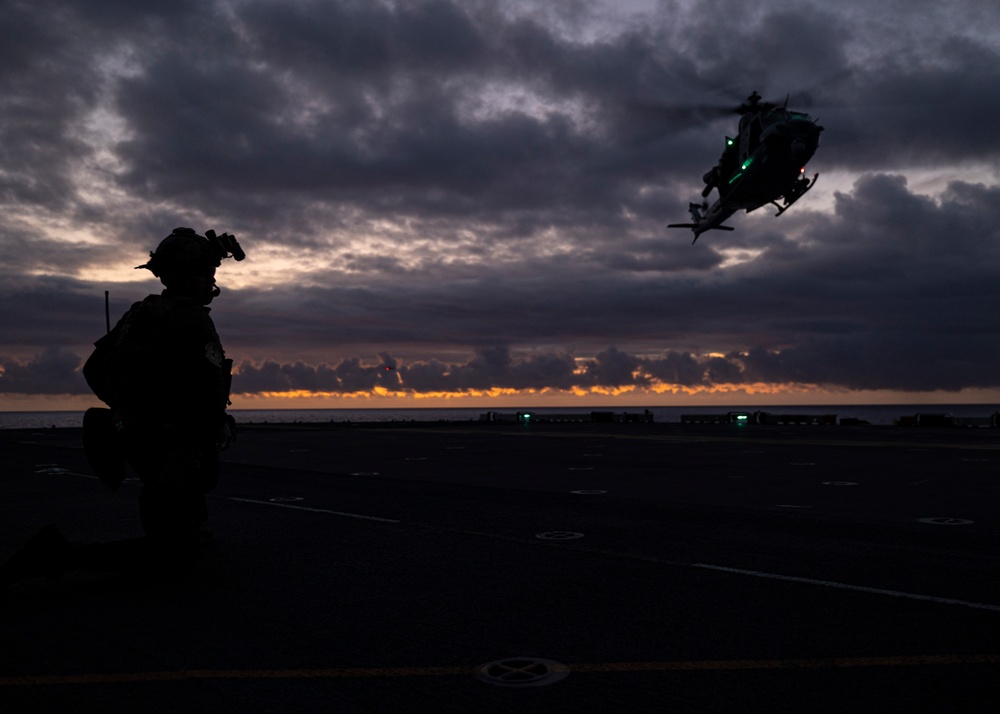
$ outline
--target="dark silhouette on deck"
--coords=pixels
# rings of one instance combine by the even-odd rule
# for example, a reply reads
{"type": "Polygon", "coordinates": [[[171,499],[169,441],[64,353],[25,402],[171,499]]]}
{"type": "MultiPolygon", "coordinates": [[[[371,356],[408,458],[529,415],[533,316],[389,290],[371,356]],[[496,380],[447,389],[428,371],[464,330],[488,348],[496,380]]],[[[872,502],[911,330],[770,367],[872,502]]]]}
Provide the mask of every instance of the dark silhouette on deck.
{"type": "Polygon", "coordinates": [[[89,409],[84,420],[84,449],[97,476],[114,491],[123,482],[128,464],[143,483],[138,505],[145,536],[107,543],[75,544],[68,542],[54,525],[47,526],[0,568],[0,587],[26,578],[43,576],[53,578],[74,570],[169,576],[196,563],[212,536],[204,495],[217,485],[219,478],[218,451],[227,447],[235,434],[235,422],[227,413],[232,361],[226,358],[207,305],[221,293],[215,282],[215,272],[224,257],[246,257],[233,236],[207,231],[203,237],[190,228],[176,228],[151,254],[148,262],[136,268],[148,269],[161,280],[165,289],[133,304],[110,332],[95,343],[95,350],[84,366],[84,374],[93,391],[109,407],[89,409]]]}

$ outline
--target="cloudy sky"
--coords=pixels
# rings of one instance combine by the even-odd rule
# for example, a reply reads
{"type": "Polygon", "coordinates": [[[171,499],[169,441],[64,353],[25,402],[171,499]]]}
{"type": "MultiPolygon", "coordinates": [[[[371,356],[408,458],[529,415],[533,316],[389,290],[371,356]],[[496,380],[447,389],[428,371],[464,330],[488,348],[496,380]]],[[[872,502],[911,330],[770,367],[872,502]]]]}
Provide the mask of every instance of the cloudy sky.
{"type": "Polygon", "coordinates": [[[136,266],[176,225],[236,233],[249,257],[222,265],[213,317],[237,369],[235,407],[489,405],[1000,401],[1000,6],[980,0],[794,0],[593,0],[147,0],[0,0],[0,409],[53,408],[93,403],[78,369],[104,328],[104,290],[110,291],[113,318],[160,285],[136,266]],[[736,104],[753,90],[814,115],[826,129],[808,171],[821,173],[816,188],[778,219],[770,208],[732,217],[733,233],[707,232],[692,246],[690,232],[665,227],[685,219],[737,118],[715,118],[695,107],[736,104]]]}

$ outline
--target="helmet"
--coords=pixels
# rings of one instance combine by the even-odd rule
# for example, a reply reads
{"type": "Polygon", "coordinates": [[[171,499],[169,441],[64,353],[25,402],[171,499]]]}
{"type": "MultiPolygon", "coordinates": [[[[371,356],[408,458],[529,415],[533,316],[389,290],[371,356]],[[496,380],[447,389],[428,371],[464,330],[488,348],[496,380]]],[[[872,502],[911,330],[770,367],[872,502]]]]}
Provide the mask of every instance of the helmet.
{"type": "Polygon", "coordinates": [[[244,257],[243,253],[234,237],[226,234],[220,237],[215,235],[214,231],[207,231],[208,237],[199,235],[191,228],[180,227],[174,229],[172,233],[161,241],[156,250],[150,253],[150,260],[135,269],[148,269],[157,277],[191,275],[211,275],[212,271],[221,264],[222,259],[230,256],[231,251],[238,261],[244,257]]]}

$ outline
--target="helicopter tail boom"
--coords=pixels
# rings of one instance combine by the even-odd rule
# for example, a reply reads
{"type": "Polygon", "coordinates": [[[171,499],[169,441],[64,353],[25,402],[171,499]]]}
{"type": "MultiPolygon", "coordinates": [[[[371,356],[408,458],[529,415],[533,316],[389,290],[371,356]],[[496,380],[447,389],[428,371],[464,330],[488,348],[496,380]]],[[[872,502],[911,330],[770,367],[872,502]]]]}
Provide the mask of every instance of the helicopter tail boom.
{"type": "Polygon", "coordinates": [[[720,225],[709,227],[703,227],[693,223],[687,223],[683,224],[668,224],[667,228],[691,228],[694,232],[694,238],[692,241],[692,245],[696,242],[699,236],[704,232],[708,230],[715,230],[732,231],[736,229],[731,226],[720,225]]]}
{"type": "Polygon", "coordinates": [[[722,222],[732,215],[733,211],[722,206],[721,202],[716,202],[709,210],[707,204],[701,204],[693,203],[689,204],[689,209],[693,222],[681,224],[668,224],[667,228],[690,228],[694,233],[693,245],[702,233],[711,230],[718,230],[733,231],[734,227],[722,225],[722,222]],[[708,213],[704,213],[707,209],[708,213]]]}

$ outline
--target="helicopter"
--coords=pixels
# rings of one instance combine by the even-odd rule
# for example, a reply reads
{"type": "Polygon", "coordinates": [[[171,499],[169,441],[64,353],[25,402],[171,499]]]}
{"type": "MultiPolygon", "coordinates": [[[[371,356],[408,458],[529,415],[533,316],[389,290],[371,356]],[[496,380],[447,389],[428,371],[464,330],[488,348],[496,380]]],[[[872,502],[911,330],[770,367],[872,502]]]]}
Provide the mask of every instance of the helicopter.
{"type": "Polygon", "coordinates": [[[734,138],[726,137],[724,150],[717,165],[704,175],[705,186],[701,196],[707,199],[713,188],[718,190],[719,197],[711,206],[706,202],[689,204],[692,223],[669,224],[668,228],[690,228],[694,234],[693,245],[701,234],[709,230],[735,230],[732,226],[723,225],[724,221],[742,208],[748,213],[769,203],[778,209],[776,216],[780,216],[815,184],[818,172],[810,179],[805,176],[805,165],[816,151],[823,128],[807,114],[789,110],[787,95],[783,105],[763,101],[755,90],[744,102],[734,109],[725,111],[740,114],[738,135],[734,138]]]}

